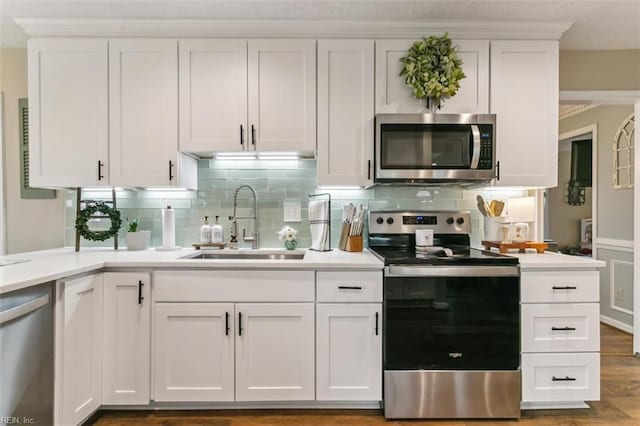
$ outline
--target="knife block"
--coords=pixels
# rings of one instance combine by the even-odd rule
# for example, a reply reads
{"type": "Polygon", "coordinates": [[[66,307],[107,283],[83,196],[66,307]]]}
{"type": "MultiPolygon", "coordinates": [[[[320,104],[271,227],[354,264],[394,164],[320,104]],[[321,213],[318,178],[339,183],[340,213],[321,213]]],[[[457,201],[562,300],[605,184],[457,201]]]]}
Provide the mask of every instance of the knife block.
{"type": "Polygon", "coordinates": [[[359,235],[355,236],[348,236],[345,250],[349,252],[359,252],[363,251],[363,239],[362,235],[359,235]]]}

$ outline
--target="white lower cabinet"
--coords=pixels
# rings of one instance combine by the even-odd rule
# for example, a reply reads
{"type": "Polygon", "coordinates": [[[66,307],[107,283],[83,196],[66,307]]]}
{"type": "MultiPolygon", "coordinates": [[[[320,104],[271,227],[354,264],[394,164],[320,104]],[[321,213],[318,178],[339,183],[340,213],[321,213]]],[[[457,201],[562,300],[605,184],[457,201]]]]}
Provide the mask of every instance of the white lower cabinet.
{"type": "Polygon", "coordinates": [[[154,401],[234,401],[234,336],[233,329],[234,305],[230,303],[156,303],[154,307],[154,342],[153,346],[154,364],[154,401]]]}
{"type": "Polygon", "coordinates": [[[103,359],[102,380],[103,405],[113,405],[148,404],[150,399],[150,307],[151,303],[150,290],[151,285],[149,273],[104,273],[103,359]]]}
{"type": "Polygon", "coordinates": [[[314,303],[238,303],[236,307],[237,328],[236,339],[236,401],[279,401],[314,400],[314,303]]]}
{"type": "Polygon", "coordinates": [[[524,408],[557,408],[573,406],[578,403],[600,399],[600,385],[599,362],[600,356],[598,270],[578,271],[553,269],[545,271],[523,271],[521,277],[522,290],[521,295],[522,400],[524,408]]]}
{"type": "Polygon", "coordinates": [[[316,400],[359,400],[374,401],[382,399],[382,312],[380,303],[356,304],[341,303],[337,304],[322,303],[316,306],[316,344],[317,367],[316,400]]]}
{"type": "Polygon", "coordinates": [[[172,271],[156,271],[154,278],[154,298],[152,358],[153,368],[153,399],[160,402],[253,401],[313,401],[315,397],[314,342],[314,271],[172,271]]]}
{"type": "Polygon", "coordinates": [[[66,280],[59,283],[59,290],[62,296],[57,298],[61,305],[56,306],[56,318],[58,325],[56,332],[56,364],[55,379],[56,383],[55,410],[55,423],[63,425],[75,425],[82,422],[100,407],[102,399],[101,373],[102,369],[102,332],[103,274],[95,274],[74,279],[66,280]]]}

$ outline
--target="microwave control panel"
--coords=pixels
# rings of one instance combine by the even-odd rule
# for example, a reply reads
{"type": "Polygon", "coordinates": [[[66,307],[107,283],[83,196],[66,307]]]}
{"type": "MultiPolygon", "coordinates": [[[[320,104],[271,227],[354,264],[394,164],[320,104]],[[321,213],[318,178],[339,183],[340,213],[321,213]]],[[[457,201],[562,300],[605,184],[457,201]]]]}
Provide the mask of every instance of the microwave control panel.
{"type": "Polygon", "coordinates": [[[493,144],[494,136],[494,129],[493,125],[489,124],[479,124],[478,127],[480,131],[480,154],[478,166],[478,169],[485,169],[489,170],[493,168],[494,160],[494,142],[493,144]]]}

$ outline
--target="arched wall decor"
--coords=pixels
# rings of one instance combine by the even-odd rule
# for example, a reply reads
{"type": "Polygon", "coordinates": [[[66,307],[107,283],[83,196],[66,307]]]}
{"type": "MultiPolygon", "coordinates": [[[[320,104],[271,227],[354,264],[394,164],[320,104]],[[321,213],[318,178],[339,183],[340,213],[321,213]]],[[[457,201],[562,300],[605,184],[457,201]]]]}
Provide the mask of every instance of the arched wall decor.
{"type": "Polygon", "coordinates": [[[635,118],[632,112],[623,122],[614,135],[612,143],[612,180],[614,189],[633,188],[633,179],[634,149],[634,138],[635,118]]]}

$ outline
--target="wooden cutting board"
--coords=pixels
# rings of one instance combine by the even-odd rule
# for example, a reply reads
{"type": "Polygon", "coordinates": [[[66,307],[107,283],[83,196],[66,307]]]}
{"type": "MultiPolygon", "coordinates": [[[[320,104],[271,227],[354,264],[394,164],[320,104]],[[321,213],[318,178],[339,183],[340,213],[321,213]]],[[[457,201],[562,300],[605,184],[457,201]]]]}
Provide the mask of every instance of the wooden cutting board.
{"type": "Polygon", "coordinates": [[[548,244],[543,242],[536,242],[528,241],[516,243],[514,242],[488,241],[483,241],[480,243],[484,246],[485,250],[489,250],[493,247],[498,248],[500,253],[506,253],[510,249],[518,249],[519,253],[524,253],[526,249],[536,249],[536,253],[543,253],[548,248],[548,244]]]}

